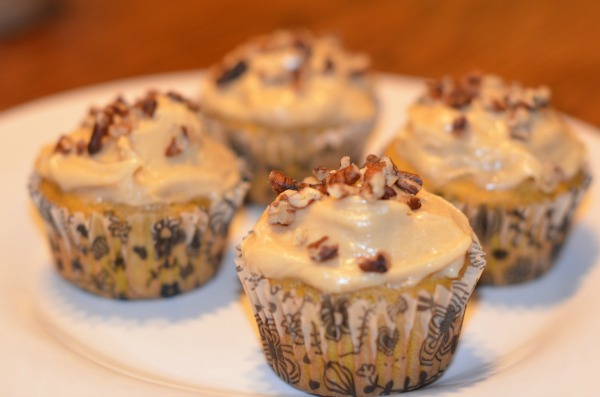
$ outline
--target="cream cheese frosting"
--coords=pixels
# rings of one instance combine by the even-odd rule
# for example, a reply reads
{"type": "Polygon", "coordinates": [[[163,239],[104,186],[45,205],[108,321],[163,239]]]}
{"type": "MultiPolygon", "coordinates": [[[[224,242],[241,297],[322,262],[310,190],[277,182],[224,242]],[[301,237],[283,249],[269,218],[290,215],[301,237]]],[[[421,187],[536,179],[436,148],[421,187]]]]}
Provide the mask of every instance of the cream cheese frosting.
{"type": "Polygon", "coordinates": [[[550,92],[546,87],[524,88],[515,83],[509,84],[494,75],[469,74],[456,81],[447,78],[430,84],[428,93],[408,110],[408,121],[393,144],[393,150],[431,183],[439,187],[461,178],[470,180],[483,189],[492,190],[510,190],[527,181],[532,181],[542,191],[549,193],[561,182],[570,179],[581,170],[585,157],[584,148],[556,111],[550,107],[550,92]]]}
{"type": "Polygon", "coordinates": [[[368,72],[369,60],[365,55],[350,53],[344,50],[338,40],[332,36],[315,37],[308,32],[277,31],[271,35],[257,37],[230,52],[220,64],[215,66],[203,86],[203,105],[208,113],[233,120],[279,127],[296,127],[310,125],[335,125],[346,122],[373,118],[375,111],[374,93],[368,72]]]}
{"type": "Polygon", "coordinates": [[[185,202],[198,198],[214,199],[221,196],[240,181],[237,159],[229,149],[205,135],[198,116],[196,105],[175,93],[161,94],[149,93],[146,97],[131,105],[121,98],[102,109],[92,109],[81,127],[59,139],[58,143],[45,146],[37,159],[35,169],[42,178],[54,183],[64,192],[74,193],[94,202],[108,202],[135,206],[152,204],[185,202]]]}
{"type": "Polygon", "coordinates": [[[327,172],[318,183],[297,183],[288,180],[278,185],[286,188],[261,216],[253,230],[242,242],[241,255],[246,267],[268,278],[300,280],[327,293],[343,292],[381,285],[414,285],[427,276],[436,273],[448,277],[457,277],[464,264],[465,256],[472,242],[472,232],[465,216],[442,198],[420,189],[420,180],[416,175],[399,172],[387,158],[377,159],[373,155],[362,170],[347,161],[339,170],[327,172]]]}

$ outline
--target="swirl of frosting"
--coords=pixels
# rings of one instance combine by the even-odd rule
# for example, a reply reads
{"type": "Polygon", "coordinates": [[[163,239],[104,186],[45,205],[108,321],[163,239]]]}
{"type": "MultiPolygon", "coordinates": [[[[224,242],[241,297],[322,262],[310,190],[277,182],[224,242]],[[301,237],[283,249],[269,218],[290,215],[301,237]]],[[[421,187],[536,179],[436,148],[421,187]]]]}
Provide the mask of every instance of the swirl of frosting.
{"type": "Polygon", "coordinates": [[[134,206],[151,204],[185,202],[198,198],[214,199],[218,197],[238,183],[240,177],[236,157],[230,150],[204,134],[197,112],[197,106],[176,93],[160,94],[151,92],[131,106],[121,97],[102,109],[91,109],[89,115],[80,128],[67,135],[61,136],[58,143],[45,146],[36,160],[36,172],[45,179],[57,185],[62,191],[76,194],[94,202],[103,201],[134,206]]]}
{"type": "Polygon", "coordinates": [[[556,111],[550,107],[550,91],[546,87],[524,88],[515,83],[507,84],[496,76],[473,73],[464,76],[457,81],[447,78],[429,84],[429,92],[408,110],[408,121],[393,144],[392,150],[438,188],[456,179],[469,180],[484,190],[509,190],[531,180],[540,191],[551,193],[559,183],[570,179],[581,170],[584,160],[584,148],[556,111]]]}
{"type": "Polygon", "coordinates": [[[240,46],[225,56],[221,63],[213,67],[203,87],[203,105],[207,113],[238,121],[281,127],[299,127],[309,125],[332,125],[374,117],[375,103],[373,89],[368,70],[370,62],[366,55],[346,52],[337,39],[331,36],[315,37],[308,32],[277,31],[271,35],[257,37],[240,46]]]}
{"type": "Polygon", "coordinates": [[[242,241],[241,254],[246,266],[264,276],[276,279],[288,279],[300,280],[327,293],[350,291],[378,285],[414,285],[427,276],[435,273],[448,277],[457,277],[464,264],[465,256],[472,242],[472,232],[466,217],[459,211],[440,197],[421,190],[421,180],[417,175],[399,171],[388,158],[369,157],[361,170],[346,157],[342,161],[342,167],[337,170],[315,169],[315,178],[299,183],[275,172],[271,174],[270,181],[278,197],[265,211],[250,234],[242,241]]]}

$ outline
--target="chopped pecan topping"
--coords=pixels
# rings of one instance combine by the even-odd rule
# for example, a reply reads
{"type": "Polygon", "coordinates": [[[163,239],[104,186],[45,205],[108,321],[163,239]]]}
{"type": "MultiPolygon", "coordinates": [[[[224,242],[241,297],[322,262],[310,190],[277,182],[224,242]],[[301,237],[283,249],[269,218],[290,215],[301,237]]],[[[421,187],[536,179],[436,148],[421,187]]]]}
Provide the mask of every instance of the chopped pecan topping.
{"type": "Polygon", "coordinates": [[[517,108],[508,115],[507,124],[509,128],[511,138],[524,141],[528,140],[530,136],[531,132],[531,125],[530,112],[523,108],[517,108]]]}
{"type": "Polygon", "coordinates": [[[480,90],[482,79],[482,73],[477,71],[473,71],[461,76],[459,84],[462,90],[469,94],[472,98],[478,95],[480,90]]]}
{"type": "Polygon", "coordinates": [[[126,116],[129,112],[129,108],[126,102],[122,96],[119,96],[110,104],[107,107],[111,112],[122,117],[126,116]]]}
{"type": "Polygon", "coordinates": [[[379,162],[379,157],[375,155],[371,154],[370,154],[366,157],[366,161],[364,165],[362,166],[364,167],[370,164],[373,164],[379,162]]]}
{"type": "Polygon", "coordinates": [[[384,189],[384,193],[382,197],[381,198],[385,200],[388,200],[393,198],[397,196],[397,194],[395,190],[391,187],[389,186],[385,186],[384,189]]]}
{"type": "Polygon", "coordinates": [[[461,87],[457,87],[445,94],[444,101],[447,105],[456,108],[461,108],[469,104],[473,98],[472,94],[465,90],[464,91],[461,87]]]}
{"type": "Polygon", "coordinates": [[[341,184],[352,185],[359,180],[361,175],[360,171],[356,165],[352,164],[333,172],[326,178],[326,183],[331,185],[334,184],[341,184]]]}
{"type": "Polygon", "coordinates": [[[341,199],[350,195],[358,195],[369,201],[381,199],[386,200],[392,199],[406,203],[414,210],[420,208],[420,200],[414,196],[421,190],[422,180],[418,175],[398,170],[391,160],[387,157],[380,158],[374,155],[368,155],[365,164],[360,170],[356,165],[351,163],[349,157],[342,158],[340,162],[340,168],[336,170],[330,170],[325,167],[316,167],[313,171],[314,177],[308,177],[302,182],[298,182],[279,171],[271,171],[269,181],[275,193],[279,195],[278,200],[286,200],[292,208],[297,209],[305,208],[326,195],[336,199],[341,199]]]}
{"type": "Polygon", "coordinates": [[[474,97],[478,94],[480,85],[480,78],[475,74],[461,78],[458,82],[450,78],[446,78],[436,81],[429,81],[426,83],[429,97],[435,100],[441,100],[447,105],[456,108],[461,108],[471,103],[474,97]]]}
{"type": "Polygon", "coordinates": [[[276,225],[289,226],[294,222],[296,210],[287,200],[283,199],[284,200],[279,200],[272,203],[267,207],[267,213],[268,217],[267,220],[269,224],[276,225]]]}
{"type": "Polygon", "coordinates": [[[149,92],[146,97],[138,101],[134,106],[142,111],[143,115],[148,116],[146,117],[152,118],[157,107],[157,101],[155,97],[155,93],[149,92]]]}
{"type": "Polygon", "coordinates": [[[291,205],[298,209],[305,208],[313,202],[320,199],[322,197],[322,193],[320,191],[313,188],[308,187],[300,190],[292,192],[286,195],[288,200],[291,205]]]}
{"type": "MultiPolygon", "coordinates": [[[[158,104],[158,99],[159,93],[154,91],[149,91],[144,97],[138,100],[132,105],[128,104],[123,97],[118,97],[111,103],[102,108],[91,108],[88,116],[83,124],[83,128],[91,128],[92,132],[89,140],[86,144],[89,155],[93,155],[101,151],[105,140],[118,141],[120,137],[130,134],[136,127],[139,120],[154,117],[158,104]]],[[[189,109],[193,111],[194,104],[179,94],[172,92],[164,94],[174,101],[184,103],[189,109]]],[[[178,150],[172,142],[166,152],[169,156],[178,154],[178,150]]],[[[182,128],[184,135],[189,139],[189,130],[182,128]]],[[[80,152],[79,145],[76,149],[80,152]]]]}
{"type": "Polygon", "coordinates": [[[327,168],[323,166],[318,166],[313,169],[313,174],[319,182],[323,181],[324,180],[329,176],[330,170],[327,168]]]}
{"type": "Polygon", "coordinates": [[[414,211],[420,208],[421,208],[421,202],[419,198],[415,196],[410,196],[407,203],[410,209],[414,211]]]}
{"type": "Polygon", "coordinates": [[[322,262],[331,259],[335,258],[338,254],[338,244],[329,244],[326,242],[330,239],[326,236],[312,243],[307,246],[311,259],[317,262],[322,262]]]}
{"type": "Polygon", "coordinates": [[[183,103],[187,106],[189,110],[196,112],[200,110],[200,106],[195,102],[191,100],[186,98],[182,95],[181,94],[174,91],[170,91],[165,94],[174,101],[183,103]]]}
{"type": "Polygon", "coordinates": [[[166,149],[165,152],[165,156],[169,157],[173,157],[178,155],[182,153],[184,149],[181,146],[177,141],[176,137],[172,137],[172,138],[169,145],[166,149]]]}
{"type": "Polygon", "coordinates": [[[412,195],[416,195],[421,189],[423,184],[422,180],[419,175],[404,171],[398,171],[399,178],[396,184],[400,189],[412,195]]]}
{"type": "Polygon", "coordinates": [[[450,131],[453,135],[457,136],[461,136],[466,131],[468,126],[468,122],[467,118],[463,115],[459,115],[459,116],[455,118],[450,126],[450,131]]]}
{"type": "Polygon", "coordinates": [[[543,86],[533,90],[532,94],[534,105],[535,103],[536,108],[543,108],[549,105],[550,103],[551,93],[548,87],[544,86],[543,86]]]}
{"type": "Polygon", "coordinates": [[[71,138],[65,135],[62,135],[59,139],[54,149],[54,152],[64,154],[69,154],[73,149],[74,148],[74,144],[71,138]]]}
{"type": "Polygon", "coordinates": [[[96,114],[96,120],[94,124],[92,135],[88,144],[88,154],[93,155],[100,151],[102,147],[102,139],[108,135],[108,129],[112,121],[112,113],[106,112],[100,112],[96,114]]]}
{"type": "Polygon", "coordinates": [[[332,185],[328,185],[326,189],[327,194],[332,197],[336,199],[340,199],[348,196],[349,195],[353,194],[358,190],[353,186],[342,184],[334,184],[332,185]]]}
{"type": "Polygon", "coordinates": [[[274,170],[269,173],[269,182],[274,192],[278,195],[287,190],[298,190],[298,182],[291,178],[283,174],[281,171],[274,170]]]}
{"type": "Polygon", "coordinates": [[[443,85],[441,81],[431,80],[427,80],[426,83],[428,94],[431,98],[436,99],[441,99],[443,95],[444,91],[444,89],[443,85]]]}
{"type": "Polygon", "coordinates": [[[366,176],[367,173],[365,172],[364,182],[360,190],[361,196],[369,200],[374,199],[379,199],[383,197],[385,193],[386,182],[383,173],[379,172],[369,174],[368,179],[366,176]]]}
{"type": "Polygon", "coordinates": [[[508,106],[506,99],[507,98],[490,97],[492,98],[482,98],[483,105],[485,109],[495,112],[499,112],[507,110],[508,106]]]}
{"type": "Polygon", "coordinates": [[[232,82],[237,79],[241,76],[247,71],[248,67],[247,63],[243,60],[240,60],[232,67],[223,71],[220,76],[217,77],[216,82],[217,86],[224,86],[232,82]]]}
{"type": "Polygon", "coordinates": [[[368,159],[365,165],[366,169],[363,178],[365,183],[369,183],[369,182],[375,174],[382,174],[385,180],[385,186],[391,186],[395,184],[398,178],[398,170],[389,158],[385,157],[380,160],[380,159],[374,156],[375,157],[371,157],[371,161],[368,159]]]}
{"type": "Polygon", "coordinates": [[[366,257],[360,258],[358,264],[361,270],[365,272],[369,272],[384,273],[388,271],[391,266],[391,262],[387,254],[380,251],[373,257],[366,257]]]}

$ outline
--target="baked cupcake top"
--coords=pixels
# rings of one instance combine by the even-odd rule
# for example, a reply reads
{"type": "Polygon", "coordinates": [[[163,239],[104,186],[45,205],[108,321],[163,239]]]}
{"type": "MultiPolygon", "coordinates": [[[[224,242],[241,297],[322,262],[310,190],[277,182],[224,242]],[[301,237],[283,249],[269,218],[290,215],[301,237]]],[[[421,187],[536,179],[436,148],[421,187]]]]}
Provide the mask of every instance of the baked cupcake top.
{"type": "Polygon", "coordinates": [[[375,107],[372,86],[368,72],[370,61],[365,55],[347,52],[334,36],[316,37],[306,31],[277,31],[270,35],[253,38],[227,54],[222,61],[211,69],[203,88],[203,105],[207,112],[233,120],[280,127],[299,127],[307,125],[332,125],[374,117],[375,107]]]}
{"type": "Polygon", "coordinates": [[[388,157],[378,158],[372,154],[361,169],[344,157],[338,170],[314,169],[315,178],[308,178],[299,183],[276,171],[271,172],[270,182],[278,197],[267,208],[252,231],[242,242],[241,255],[248,268],[269,278],[300,280],[327,293],[342,292],[380,285],[414,285],[428,275],[438,272],[443,276],[456,277],[463,266],[466,253],[472,242],[472,232],[465,216],[441,197],[423,191],[420,176],[398,170],[388,157]]]}
{"type": "Polygon", "coordinates": [[[62,135],[56,143],[45,146],[36,160],[35,170],[43,178],[54,183],[64,192],[74,193],[94,202],[108,202],[135,206],[152,204],[185,202],[198,198],[212,199],[220,196],[239,182],[240,178],[236,157],[230,150],[205,135],[197,114],[198,106],[176,93],[161,94],[150,91],[145,97],[132,104],[120,98],[103,108],[92,108],[81,126],[70,134],[62,135]]]}
{"type": "Polygon", "coordinates": [[[456,179],[467,179],[486,190],[508,190],[530,180],[543,192],[552,192],[559,183],[573,177],[582,167],[584,160],[584,148],[556,111],[550,105],[550,92],[547,87],[525,88],[516,83],[506,83],[497,76],[472,73],[455,80],[450,78],[429,82],[427,93],[408,110],[408,122],[401,131],[393,149],[428,180],[440,187],[456,179]]]}

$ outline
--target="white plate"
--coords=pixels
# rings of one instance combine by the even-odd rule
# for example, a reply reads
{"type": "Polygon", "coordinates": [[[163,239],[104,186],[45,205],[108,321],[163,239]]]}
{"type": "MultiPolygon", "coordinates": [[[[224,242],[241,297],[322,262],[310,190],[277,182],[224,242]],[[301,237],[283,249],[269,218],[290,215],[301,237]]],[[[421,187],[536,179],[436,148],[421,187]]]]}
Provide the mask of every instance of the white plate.
{"type": "MultiPolygon", "coordinates": [[[[217,278],[203,288],[188,294],[162,301],[124,302],[101,299],[74,288],[56,275],[26,192],[26,182],[39,146],[74,127],[91,104],[103,104],[120,92],[130,97],[151,88],[174,89],[193,97],[197,93],[201,72],[189,72],[117,82],[70,92],[40,100],[0,113],[2,198],[0,208],[0,354],[0,395],[51,395],[74,396],[114,395],[145,396],[201,394],[222,396],[257,395],[305,395],[280,381],[272,372],[263,358],[254,324],[232,264],[233,248],[251,226],[261,209],[257,207],[247,208],[236,217],[230,237],[230,248],[217,278]]],[[[600,355],[600,318],[597,314],[597,303],[600,299],[599,223],[598,184],[594,184],[571,236],[555,268],[544,278],[526,285],[503,288],[480,288],[469,309],[457,355],[450,369],[439,381],[410,395],[476,396],[487,395],[590,395],[597,384],[597,359],[600,355]]],[[[378,152],[396,127],[403,122],[405,106],[413,100],[420,87],[419,80],[384,75],[378,84],[383,107],[383,119],[377,133],[369,144],[369,151],[378,152]]],[[[589,153],[600,153],[600,132],[581,122],[569,120],[588,146],[589,153]]],[[[600,159],[594,156],[591,168],[600,174],[600,159]]]]}

